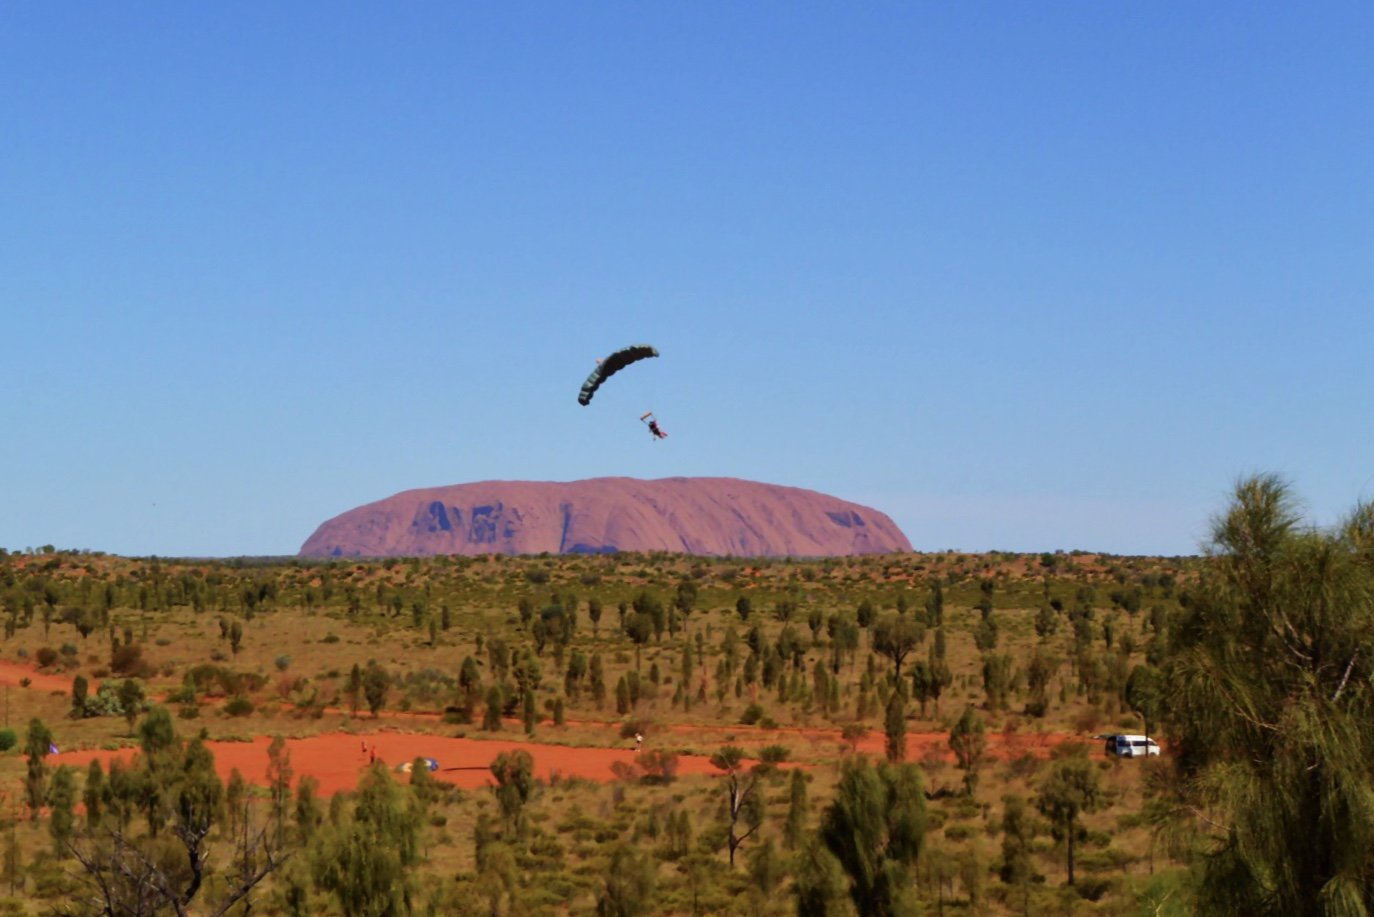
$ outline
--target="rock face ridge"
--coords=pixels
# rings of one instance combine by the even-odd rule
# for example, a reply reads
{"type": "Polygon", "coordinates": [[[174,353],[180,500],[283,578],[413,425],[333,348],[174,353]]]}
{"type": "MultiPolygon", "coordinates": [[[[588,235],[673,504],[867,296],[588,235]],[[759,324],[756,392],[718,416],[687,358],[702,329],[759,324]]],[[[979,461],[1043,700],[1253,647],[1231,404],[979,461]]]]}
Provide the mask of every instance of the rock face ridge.
{"type": "Polygon", "coordinates": [[[889,517],[876,510],[809,490],[727,478],[673,478],[650,480],[619,477],[566,482],[491,481],[412,490],[350,510],[323,523],[299,550],[302,556],[397,556],[666,551],[702,555],[771,556],[827,556],[911,551],[911,544],[889,517]]]}

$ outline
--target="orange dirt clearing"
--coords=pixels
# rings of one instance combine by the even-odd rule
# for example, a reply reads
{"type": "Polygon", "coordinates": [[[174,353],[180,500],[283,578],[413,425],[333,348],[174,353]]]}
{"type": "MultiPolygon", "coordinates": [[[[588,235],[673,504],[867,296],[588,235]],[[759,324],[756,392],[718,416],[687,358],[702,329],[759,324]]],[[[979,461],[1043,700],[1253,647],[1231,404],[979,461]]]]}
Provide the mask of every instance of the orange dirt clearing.
{"type": "MultiPolygon", "coordinates": [[[[531,754],[536,778],[543,780],[574,777],[605,782],[616,778],[611,766],[617,762],[632,764],[636,755],[632,749],[580,748],[501,739],[484,740],[425,735],[384,733],[372,735],[332,734],[286,741],[295,778],[308,775],[319,781],[319,794],[326,796],[354,788],[361,773],[368,767],[372,755],[362,747],[375,748],[377,760],[392,768],[421,756],[438,760],[436,779],[469,790],[493,784],[489,766],[500,753],[521,749],[531,754]]],[[[216,770],[225,780],[235,768],[250,784],[267,785],[269,737],[260,736],[249,742],[207,742],[215,758],[216,770]]],[[[66,764],[85,769],[94,758],[106,765],[114,758],[126,763],[134,756],[134,748],[117,751],[84,750],[63,753],[49,758],[50,765],[66,764]]],[[[683,755],[678,759],[677,775],[717,773],[706,757],[683,755]]]]}
{"type": "MultiPolygon", "coordinates": [[[[0,685],[21,686],[22,679],[28,679],[30,683],[28,687],[35,690],[59,693],[70,693],[73,679],[63,675],[45,674],[38,671],[30,664],[7,662],[0,662],[0,685]]],[[[88,687],[93,694],[97,684],[92,678],[88,687]]]]}

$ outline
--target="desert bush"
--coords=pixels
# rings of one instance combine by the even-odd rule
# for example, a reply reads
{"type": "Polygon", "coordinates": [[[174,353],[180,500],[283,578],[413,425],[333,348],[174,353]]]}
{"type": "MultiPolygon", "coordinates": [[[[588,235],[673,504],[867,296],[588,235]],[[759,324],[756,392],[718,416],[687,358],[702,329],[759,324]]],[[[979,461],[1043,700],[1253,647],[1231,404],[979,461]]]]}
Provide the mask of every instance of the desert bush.
{"type": "Polygon", "coordinates": [[[972,827],[966,824],[952,824],[944,827],[944,836],[951,841],[960,842],[966,840],[972,836],[974,832],[972,827]]]}
{"type": "Polygon", "coordinates": [[[224,707],[225,713],[230,716],[239,717],[250,715],[255,709],[254,704],[246,697],[242,695],[236,695],[227,702],[224,707]]]}
{"type": "Polygon", "coordinates": [[[668,784],[675,778],[679,763],[679,756],[675,753],[662,750],[646,750],[640,752],[637,757],[642,782],[652,784],[668,784]]]}
{"type": "Polygon", "coordinates": [[[647,734],[649,725],[648,721],[636,718],[630,718],[622,722],[619,732],[620,739],[631,739],[638,734],[643,735],[647,734]]]}
{"type": "Polygon", "coordinates": [[[761,762],[768,765],[778,765],[788,760],[790,756],[790,749],[785,746],[778,744],[773,744],[760,749],[758,757],[761,762]]]}
{"type": "Polygon", "coordinates": [[[110,669],[113,674],[121,676],[147,678],[156,670],[143,659],[142,645],[135,643],[121,645],[112,651],[110,663],[110,669]]]}
{"type": "Polygon", "coordinates": [[[5,752],[15,747],[18,741],[16,732],[10,728],[4,728],[0,730],[0,752],[5,752]]]}
{"type": "Polygon", "coordinates": [[[45,646],[37,650],[35,657],[37,663],[40,667],[45,668],[55,664],[59,657],[57,651],[50,647],[45,646]]]}

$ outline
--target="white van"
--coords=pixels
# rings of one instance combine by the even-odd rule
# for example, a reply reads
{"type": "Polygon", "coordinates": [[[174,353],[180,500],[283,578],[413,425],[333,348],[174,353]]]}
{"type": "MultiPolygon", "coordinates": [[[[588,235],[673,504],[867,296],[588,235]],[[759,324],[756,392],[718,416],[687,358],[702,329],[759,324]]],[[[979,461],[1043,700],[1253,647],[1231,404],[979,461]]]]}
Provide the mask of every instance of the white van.
{"type": "Polygon", "coordinates": [[[1136,757],[1159,756],[1161,752],[1156,742],[1142,735],[1123,735],[1119,734],[1106,736],[1105,750],[1108,755],[1119,757],[1136,757]]]}

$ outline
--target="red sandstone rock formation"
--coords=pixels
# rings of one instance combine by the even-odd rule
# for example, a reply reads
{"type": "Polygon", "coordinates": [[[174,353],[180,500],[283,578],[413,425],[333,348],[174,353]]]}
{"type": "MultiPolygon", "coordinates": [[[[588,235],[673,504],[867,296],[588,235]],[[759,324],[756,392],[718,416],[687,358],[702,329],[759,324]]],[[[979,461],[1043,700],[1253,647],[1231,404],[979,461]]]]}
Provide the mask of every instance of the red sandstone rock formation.
{"type": "Polygon", "coordinates": [[[354,509],[323,523],[300,549],[303,556],[374,556],[580,553],[662,550],[700,555],[772,556],[826,556],[911,551],[911,544],[889,517],[879,511],[808,490],[727,478],[670,478],[666,479],[600,478],[566,483],[494,481],[412,490],[354,509]]]}

